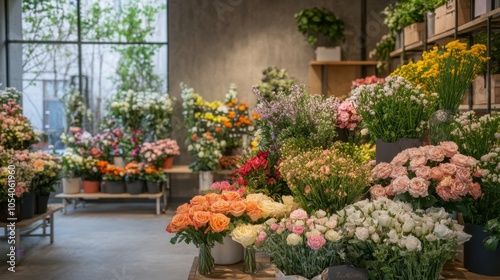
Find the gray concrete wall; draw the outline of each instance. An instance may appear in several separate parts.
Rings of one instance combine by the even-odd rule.
[[[184,82],[191,86],[207,100],[222,100],[231,82],[238,86],[239,97],[255,105],[255,99],[251,92],[251,87],[260,81],[262,70],[269,66],[277,66],[287,69],[299,82],[308,85],[308,64],[315,57],[313,48],[307,44],[304,36],[297,31],[294,14],[304,7],[325,7],[330,9],[345,22],[346,41],[343,45],[343,60],[359,60],[361,56],[360,36],[361,8],[361,0],[339,1],[318,0],[314,1],[298,0],[169,0],[169,92],[181,103],[179,83]],[[367,53],[371,50],[382,35],[387,33],[379,13],[390,0],[375,1],[367,0]],[[173,196],[189,196],[196,181],[182,177],[174,181]],[[182,142],[185,135],[179,108],[176,117],[176,133],[178,141]],[[191,161],[184,146],[182,157],[175,160],[177,164],[187,164]],[[176,184],[186,186],[191,191],[178,191]]]

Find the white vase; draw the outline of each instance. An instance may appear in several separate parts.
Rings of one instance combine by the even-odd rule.
[[[430,37],[434,35],[435,33],[435,12],[428,12],[427,15],[427,36]]]
[[[126,166],[125,162],[123,158],[124,157],[118,156],[114,156],[113,159],[113,164],[118,167],[123,168]]]
[[[63,178],[62,182],[63,184],[63,193],[67,194],[71,194],[80,193],[81,185],[81,178],[79,177],[75,177],[73,178]]]
[[[223,237],[223,243],[216,243],[211,250],[212,255],[214,259],[215,264],[220,265],[228,265],[237,263],[242,261],[244,256],[244,250],[243,246],[239,243],[235,242],[230,236]]]
[[[199,190],[205,190],[210,188],[213,183],[213,173],[210,171],[200,171],[199,174]]]

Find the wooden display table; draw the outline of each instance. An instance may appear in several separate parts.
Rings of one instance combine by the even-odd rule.
[[[139,194],[119,193],[121,194],[99,193],[83,193],[69,194],[61,193],[56,195],[55,198],[63,198],[64,214],[67,214],[66,207],[71,202],[76,210],[77,200],[83,203],[84,207],[84,200],[110,199],[156,199],[156,214],[159,215],[160,213],[161,198],[163,198],[164,210],[166,210],[166,206],[167,194],[165,190],[164,191],[155,194],[143,193]],[[68,201],[72,199],[72,202]]]
[[[19,263],[22,257],[22,249],[20,240],[21,236],[23,237],[38,236],[45,237],[50,236],[50,243],[52,244],[54,241],[54,213],[64,208],[60,205],[49,205],[46,212],[42,214],[38,214],[33,217],[29,219],[18,221],[20,222],[15,222],[15,234],[16,258],[16,263]],[[4,236],[7,237],[9,231],[7,227],[10,223],[1,222],[0,227],[3,227],[5,229]],[[33,234],[34,231],[38,229],[38,228],[42,228],[42,234]],[[51,229],[47,234],[47,225]],[[35,223],[41,221],[41,223],[34,225]]]

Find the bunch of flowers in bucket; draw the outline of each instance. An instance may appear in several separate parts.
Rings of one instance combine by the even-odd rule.
[[[30,153],[30,157],[31,165],[33,166],[34,176],[30,184],[35,194],[40,195],[49,195],[51,191],[55,191],[53,185],[59,180],[61,176],[62,166],[61,164],[62,160],[58,155],[45,152],[41,151],[38,151]]]
[[[199,171],[208,171],[217,169],[219,161],[222,156],[222,150],[225,146],[225,141],[219,141],[217,138],[213,137],[211,133],[207,131],[200,136],[199,138],[196,134],[191,136],[191,142],[188,146],[188,150],[194,158],[194,160],[189,166],[192,170]]]
[[[343,228],[347,246],[346,251],[347,262],[359,268],[367,268],[370,279],[418,279],[430,279],[437,280],[446,261],[455,259],[457,246],[469,240],[470,236],[463,232],[463,226],[459,225],[443,208],[432,208],[414,211],[410,204],[398,201],[393,201],[386,198],[378,198],[372,201],[366,200],[357,202],[338,212],[338,227]]]
[[[110,164],[108,163],[100,169],[100,170],[102,174],[102,178],[103,180],[112,181],[123,181],[127,173],[125,168],[121,168],[116,166],[117,165]]]
[[[482,176],[482,171],[475,167],[478,161],[471,157],[463,155],[458,152],[458,146],[453,142],[442,142],[437,146],[431,145],[407,149],[398,154],[390,163],[380,163],[372,169],[373,185],[370,190],[372,197],[388,196],[411,203],[416,209],[420,208],[425,209],[435,205],[444,207],[449,211],[454,210],[466,213],[471,212],[468,208],[469,202],[480,198],[482,193],[478,178]]]
[[[151,164],[146,164],[144,165],[143,176],[144,180],[151,182],[162,183],[160,182],[165,182],[167,181],[167,177],[165,173],[161,171],[157,168]]]
[[[5,202],[14,195],[17,198],[22,198],[23,194],[29,191],[30,184],[35,174],[33,168],[33,166],[30,161],[30,153],[26,150],[18,150],[6,149],[2,146],[0,146],[0,202]],[[13,195],[9,188],[14,188]],[[15,180],[13,180],[13,175],[15,175]]]
[[[16,101],[11,100],[1,106],[0,109],[0,127],[2,132],[0,135],[0,145],[7,149],[23,150],[31,147],[31,145],[37,143],[39,139],[27,117],[22,114],[22,107],[17,104]]]
[[[150,163],[156,168],[161,168],[167,158],[172,157],[175,155],[180,155],[180,150],[178,145],[176,141],[169,138],[161,139],[156,141],[152,143],[147,142],[143,143],[140,152],[141,157],[146,163]]]
[[[310,215],[303,209],[297,209],[290,213],[290,216],[282,219],[268,219],[264,225],[264,229],[259,232],[255,239],[256,248],[264,251],[272,257],[272,261],[280,271],[276,274],[295,275],[300,275],[310,279],[322,273],[326,268],[343,263],[342,240],[342,229],[338,225],[338,219],[337,215],[328,215],[324,210],[319,210]]]

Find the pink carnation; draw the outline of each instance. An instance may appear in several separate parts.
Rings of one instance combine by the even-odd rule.
[[[296,220],[307,219],[308,217],[308,215],[306,211],[302,209],[298,209],[291,212],[290,217],[292,219],[298,219]]]
[[[308,237],[307,242],[307,244],[311,249],[316,250],[320,249],[326,242],[325,238],[323,236],[319,235],[314,235],[316,236],[312,236]]]

